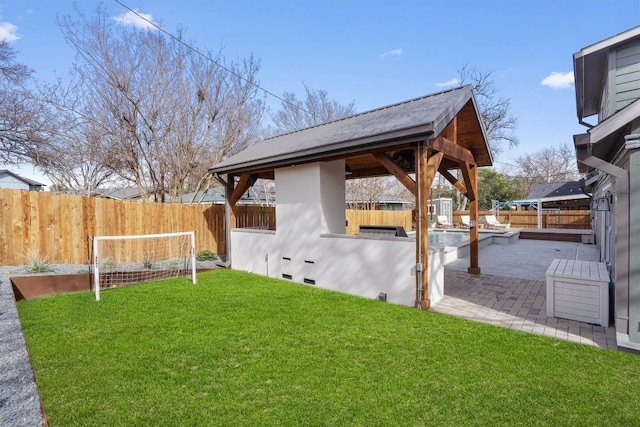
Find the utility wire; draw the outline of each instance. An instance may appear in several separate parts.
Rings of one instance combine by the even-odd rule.
[[[154,22],[141,15],[135,10],[124,4],[119,0],[113,0],[117,3],[164,34],[204,58],[215,64],[229,73],[239,78],[249,84],[264,92],[266,94],[274,97],[277,99],[318,119],[316,115],[308,111],[300,106],[293,103],[264,88],[221,64],[209,56],[203,53],[198,49],[180,39]]]

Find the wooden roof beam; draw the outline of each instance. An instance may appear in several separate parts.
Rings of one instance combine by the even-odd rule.
[[[388,176],[389,173],[387,169],[382,166],[378,165],[379,166],[360,169],[353,169],[351,174],[344,176],[346,180],[363,178],[384,176]]]
[[[445,169],[440,168],[438,171],[441,175],[457,189],[461,194],[466,195],[467,195],[467,189],[463,183],[461,182],[447,170]]]
[[[430,142],[429,147],[432,149],[442,153],[449,158],[455,159],[460,162],[464,162],[475,166],[476,164],[475,159],[472,152],[465,148],[442,136],[438,136]]]
[[[409,175],[390,159],[386,153],[374,153],[375,158],[384,166],[387,171],[393,175],[415,196],[417,195],[417,187],[416,183]]]
[[[452,121],[448,124],[442,133],[446,139],[451,140],[454,144],[458,143],[457,139],[458,129],[458,116],[455,116]]]
[[[472,179],[476,179],[472,177],[471,168],[476,166],[465,162],[461,162],[460,167],[465,183],[469,183],[466,187],[468,191],[467,191],[466,195],[469,200],[472,201],[476,200],[477,196],[476,191],[478,186],[473,185]]]
[[[240,178],[231,195],[229,202],[233,207],[237,202],[248,189],[254,184],[257,177],[256,175],[250,175],[249,173],[245,173],[240,176]]]
[[[434,179],[439,167],[441,161],[443,157],[443,153],[439,152],[432,155],[428,157],[428,160],[426,166],[426,171],[421,172],[424,173],[426,172],[425,177],[425,184],[427,189],[430,189]]]

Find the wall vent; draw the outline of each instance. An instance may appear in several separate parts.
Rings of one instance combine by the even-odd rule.
[[[377,299],[380,301],[385,302],[387,302],[387,294],[382,292],[380,292]]]
[[[289,257],[283,257],[282,259],[287,261],[291,261],[291,258]]]
[[[303,280],[305,284],[315,285],[316,283],[317,282],[313,279],[304,278],[304,280]]]
[[[290,274],[283,273],[282,276],[282,278],[290,280],[292,280],[292,275]]]
[[[315,262],[310,260],[305,260],[304,262],[307,264],[315,264]]]

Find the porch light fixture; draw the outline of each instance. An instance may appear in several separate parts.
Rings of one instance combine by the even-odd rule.
[[[351,175],[352,173],[352,171],[348,164],[347,166],[345,163],[345,175]]]

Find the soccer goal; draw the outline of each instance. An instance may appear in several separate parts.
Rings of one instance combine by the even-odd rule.
[[[92,287],[96,300],[100,300],[100,290],[110,288],[162,279],[171,277],[188,276],[194,285],[196,281],[195,246],[195,232],[180,232],[175,233],[140,235],[102,236],[92,236],[92,242],[91,271]]]

